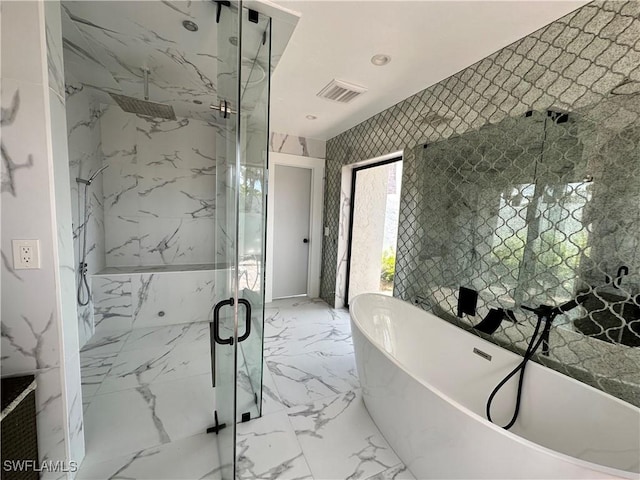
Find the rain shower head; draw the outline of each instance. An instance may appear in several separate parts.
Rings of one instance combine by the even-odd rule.
[[[110,94],[123,111],[140,115],[161,118],[171,120],[176,120],[176,116],[173,107],[169,105],[149,101],[149,70],[143,67],[144,89],[144,100],[133,97],[111,93]]]
[[[153,117],[157,117],[170,120],[176,120],[176,116],[172,106],[165,104],[157,103],[128,96],[111,93],[111,97],[113,98],[123,111],[140,115]]]

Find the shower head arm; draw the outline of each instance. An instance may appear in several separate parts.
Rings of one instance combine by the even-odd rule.
[[[106,169],[110,165],[105,165],[99,169],[88,178],[90,179],[84,179],[77,177],[76,176],[76,181],[77,183],[81,183],[86,185],[90,185],[97,176],[98,175]]]
[[[106,169],[107,169],[109,165],[106,165],[98,169],[89,179],[90,184],[97,176],[98,175]]]

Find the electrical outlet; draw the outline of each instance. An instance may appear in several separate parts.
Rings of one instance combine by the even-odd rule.
[[[35,240],[12,240],[14,269],[18,270],[21,269],[40,269],[39,240],[35,239]]]

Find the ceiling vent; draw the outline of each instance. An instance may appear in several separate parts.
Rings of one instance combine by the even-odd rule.
[[[319,97],[333,101],[343,103],[348,103],[368,90],[364,87],[360,86],[343,81],[334,79],[316,95]]]

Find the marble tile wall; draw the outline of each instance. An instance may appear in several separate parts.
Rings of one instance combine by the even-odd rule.
[[[326,158],[326,142],[321,140],[285,134],[273,132],[271,132],[269,140],[269,150],[275,152],[303,156],[307,157],[322,158]]]
[[[145,118],[123,112],[116,106],[107,106],[100,117],[104,165],[109,165],[103,176],[106,265],[111,266],[162,265],[214,263],[215,201],[216,184],[215,135],[216,131],[212,125],[198,120],[183,118],[174,121]]]
[[[168,325],[186,324],[211,320],[212,307],[215,303],[215,289],[216,281],[222,281],[226,275],[224,270],[174,272],[166,273],[142,273],[103,275],[97,275],[92,278],[96,332],[101,334],[138,328]]]
[[[65,408],[70,458],[74,460],[84,458],[84,428],[82,412],[82,403],[79,350],[79,326],[75,295],[75,282],[72,201],[70,197],[70,175],[66,113],[64,82],[63,47],[60,2],[44,2],[48,68],[51,141],[53,159],[55,226],[57,233],[58,283],[59,287],[58,292],[62,323],[63,363],[65,396],[63,396]]]
[[[636,92],[640,83],[640,48],[636,42],[640,31],[640,5],[636,2],[617,2],[598,1],[592,2],[446,79],[408,98],[327,142],[324,224],[330,231],[323,244],[323,262],[321,297],[331,304],[339,306],[344,303],[347,216],[350,199],[344,183],[344,166],[398,151],[403,151],[404,163],[394,295],[409,300],[416,270],[420,267],[425,227],[419,222],[425,193],[421,190],[421,163],[423,146],[497,123],[506,118],[523,116],[527,111],[570,111],[601,103],[604,99]],[[621,378],[624,372],[613,363],[607,366],[608,375],[597,386],[615,394],[622,386],[611,387],[612,379]],[[637,113],[623,112],[617,107],[602,110],[598,121],[604,124],[623,117],[637,118]],[[586,352],[571,360],[593,372],[593,362]],[[624,252],[634,250],[626,242]],[[629,252],[625,258],[634,258]]]
[[[81,257],[81,242],[84,228],[86,228],[87,273],[91,275],[105,268],[105,243],[103,197],[103,188],[101,178],[99,178],[86,188],[88,209],[84,210],[85,185],[76,182],[76,178],[88,178],[103,166],[100,120],[103,111],[87,87],[74,80],[71,74],[67,72],[65,85],[69,160],[69,175],[71,194],[71,203],[73,215],[74,263],[77,282],[81,280],[77,272]],[[94,333],[94,325],[92,317],[93,304],[91,299],[87,306],[77,306],[79,323],[79,342],[82,347]]]
[[[1,3],[2,61],[1,119],[2,183],[1,193],[2,205],[1,271],[2,295],[2,375],[35,374],[38,385],[36,392],[39,453],[41,460],[63,461],[81,461],[84,453],[78,346],[77,319],[72,294],[74,289],[72,233],[65,123],[61,28],[58,2],[5,2]],[[32,270],[14,270],[12,257],[11,239],[39,239],[40,268]],[[40,478],[67,478],[66,472],[46,472]]]

